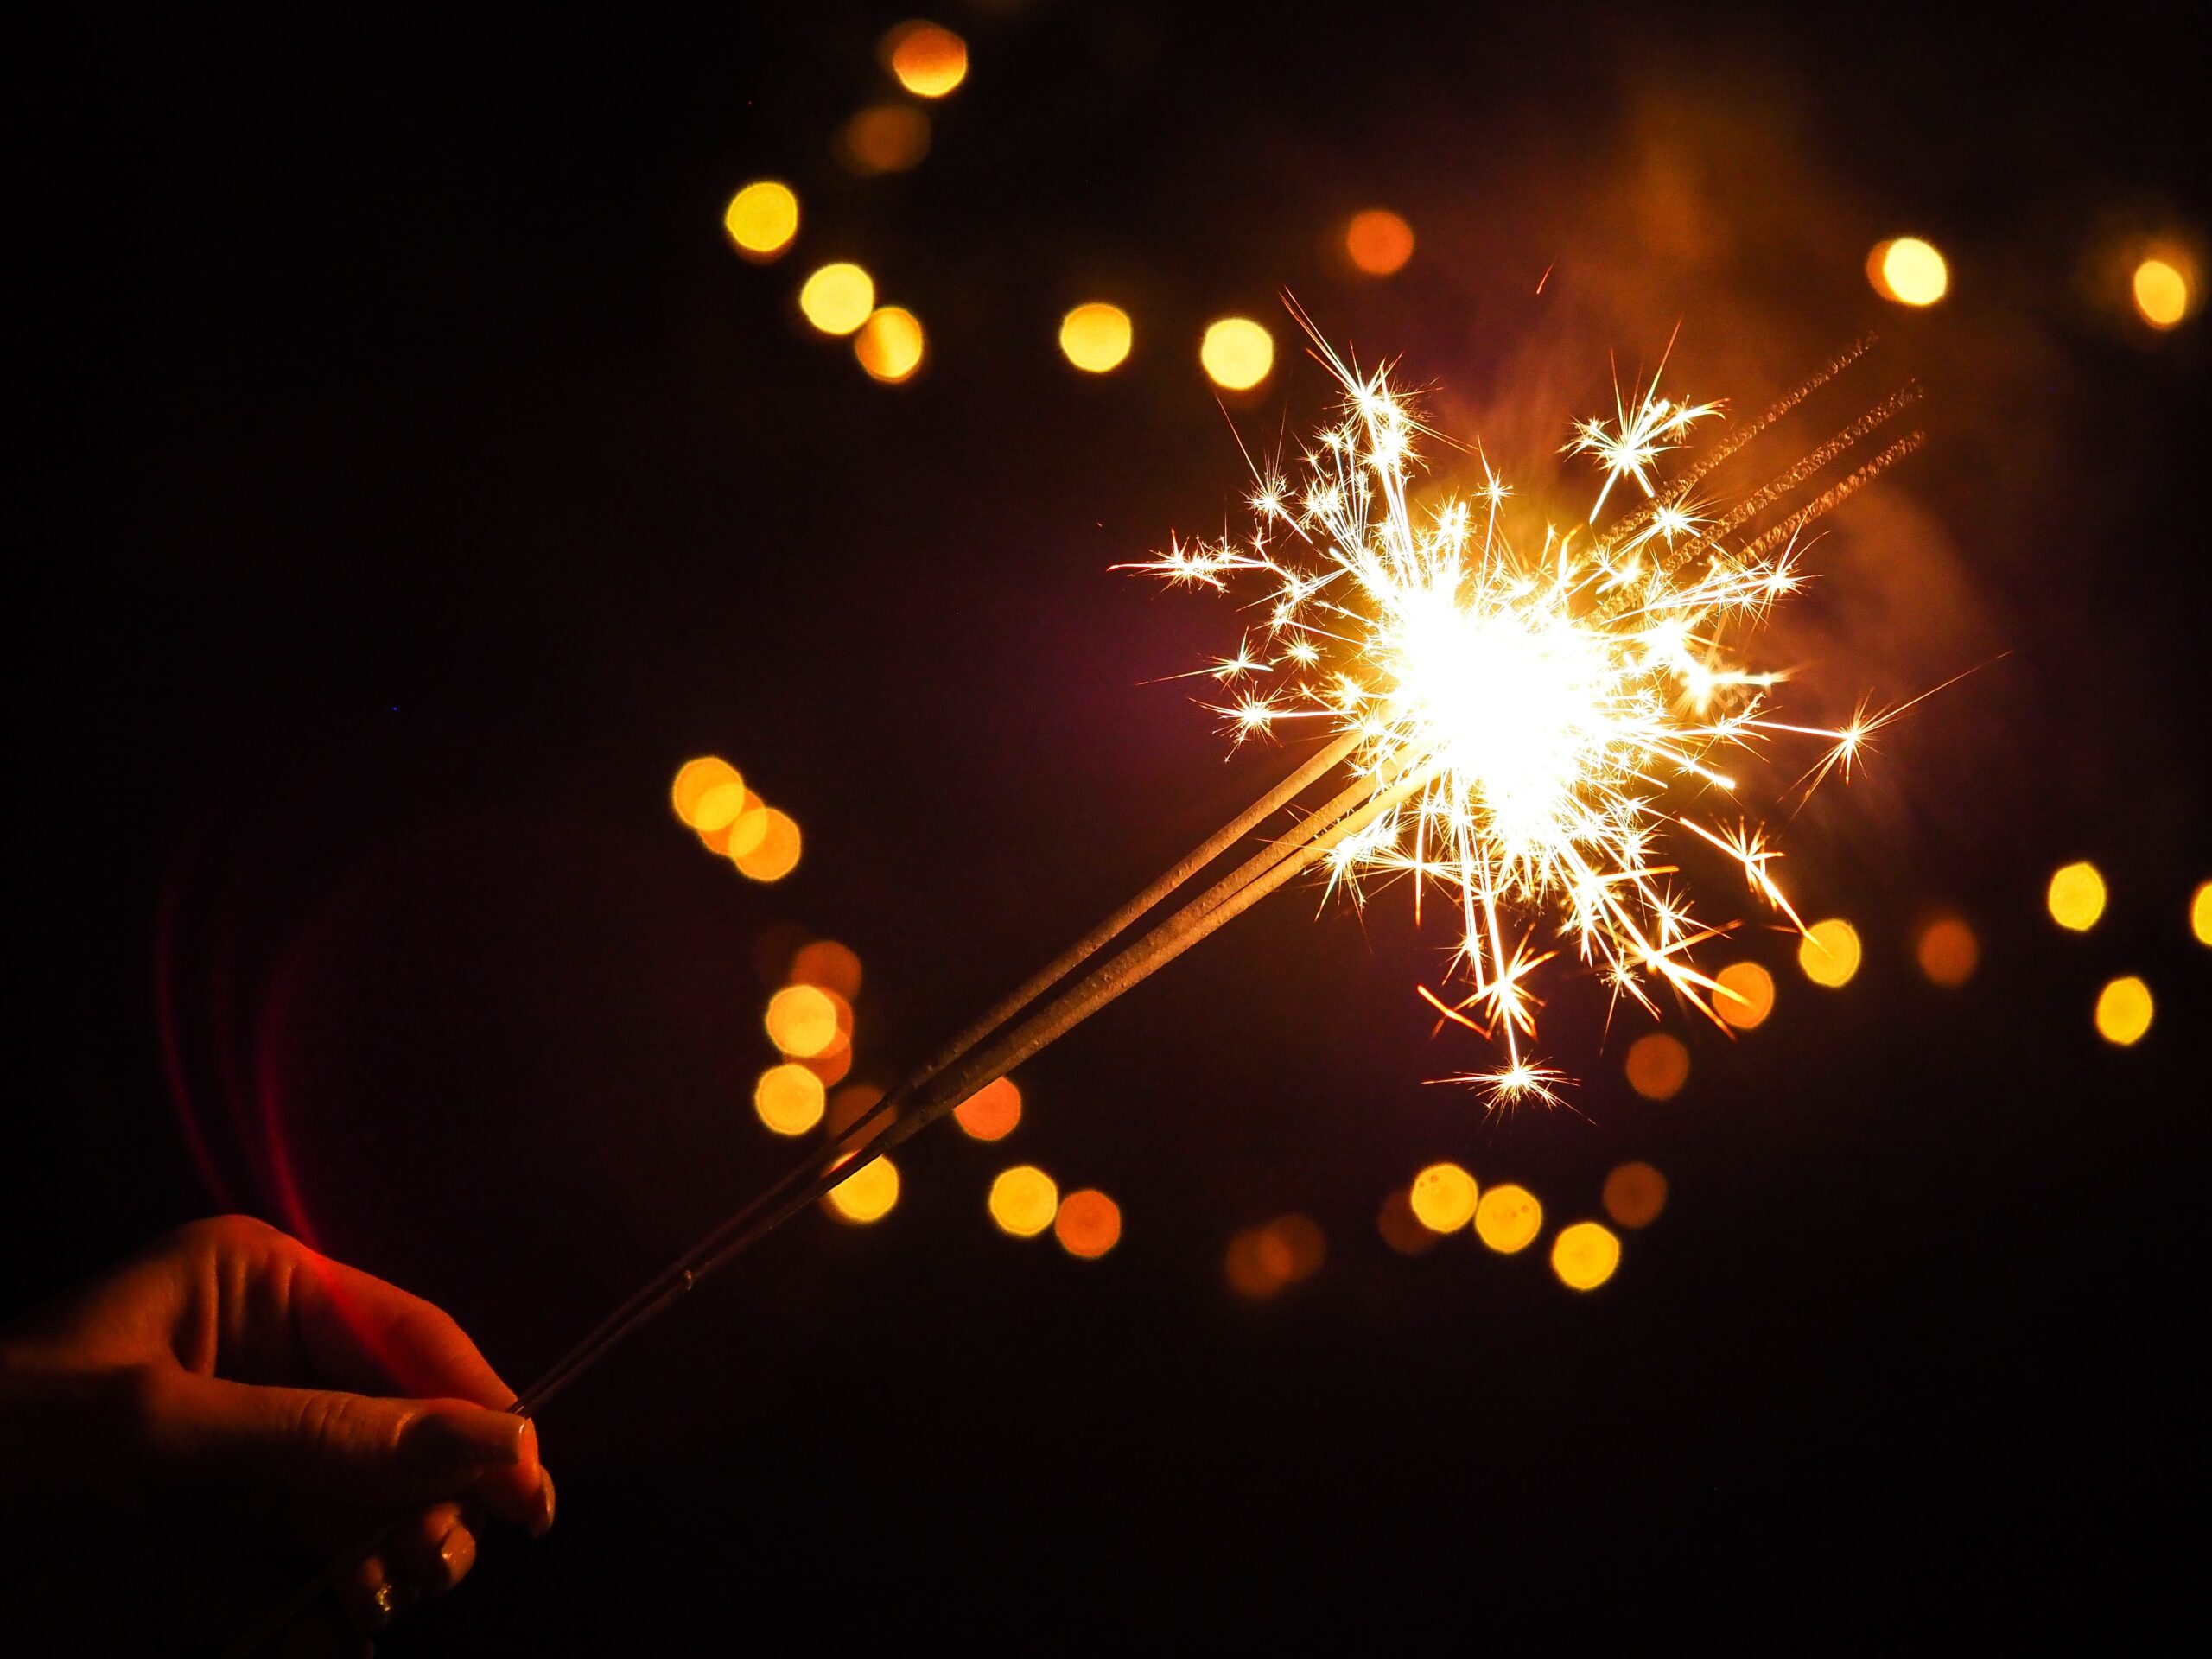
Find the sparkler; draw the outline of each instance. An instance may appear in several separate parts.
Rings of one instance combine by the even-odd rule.
[[[1760,416],[1726,431],[1670,481],[1662,470],[1721,410],[1662,396],[1658,381],[1573,429],[1567,449],[1595,461],[1601,474],[1587,518],[1523,548],[1510,533],[1512,491],[1488,466],[1472,494],[1417,508],[1413,492],[1423,442],[1438,439],[1383,368],[1362,375],[1314,336],[1316,353],[1341,385],[1344,412],[1306,451],[1299,479],[1258,474],[1251,532],[1241,541],[1179,543],[1135,568],[1190,586],[1265,583],[1260,639],[1203,671],[1242,694],[1219,710],[1240,740],[1306,722],[1327,734],[1318,752],[963,1031],[863,1115],[670,1264],[531,1385],[512,1409],[532,1415],[623,1340],[792,1217],[1299,874],[1319,869],[1331,891],[1402,876],[1447,896],[1461,933],[1446,990],[1421,989],[1444,1019],[1504,1039],[1503,1064],[1470,1077],[1496,1100],[1557,1096],[1562,1077],[1522,1047],[1535,1033],[1532,972],[1559,951],[1534,945],[1533,915],[1554,906],[1562,937],[1624,996],[1656,1012],[1652,990],[1663,982],[1707,1014],[1728,991],[1691,963],[1690,950],[1725,930],[1696,922],[1662,858],[1662,831],[1677,826],[1735,861],[1752,892],[1797,922],[1769,866],[1779,855],[1747,820],[1730,830],[1664,804],[1673,789],[1728,793],[1719,756],[1785,734],[1825,743],[1806,783],[1850,763],[1895,709],[1832,731],[1779,722],[1769,711],[1778,674],[1747,665],[1739,642],[1796,586],[1800,532],[1920,442],[1911,432],[1750,542],[1736,534],[1916,401],[1910,384],[1726,512],[1698,493],[1716,469],[1868,350],[1858,341]],[[1191,898],[1184,893],[1255,831],[1341,769],[1338,787]],[[259,1646],[378,1541],[338,1561],[234,1652]],[[1601,530],[1604,506],[1624,483],[1642,502]]]

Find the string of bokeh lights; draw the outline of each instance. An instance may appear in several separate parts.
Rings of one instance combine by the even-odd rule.
[[[830,149],[846,171],[867,179],[905,173],[918,166],[929,153],[933,126],[927,109],[965,85],[970,63],[967,43],[957,32],[917,19],[887,30],[877,48],[881,66],[900,93],[868,104],[836,129]],[[815,266],[799,284],[796,304],[807,323],[825,336],[850,339],[856,360],[872,378],[893,385],[912,379],[924,366],[929,342],[922,320],[904,306],[879,304],[876,278],[856,261],[833,259]],[[2198,262],[2178,233],[2139,235],[2105,251],[2095,283],[2107,302],[2155,334],[2176,329],[2199,308]],[[722,222],[732,247],[749,264],[772,264],[793,250],[804,221],[796,188],[780,179],[759,179],[741,186],[728,202]],[[1878,241],[1865,261],[1867,280],[1883,299],[1913,309],[1935,306],[1950,292],[1951,273],[1946,256],[1923,236],[1902,235]],[[1259,387],[1274,370],[1274,340],[1266,325],[1249,317],[1225,315],[1205,322],[1198,336],[1197,360],[1208,379],[1224,391],[1243,392]],[[1129,360],[1136,342],[1135,321],[1125,305],[1103,297],[1081,302],[1063,316],[1057,336],[1061,354],[1074,368],[1090,374],[1110,373]],[[1416,245],[1413,228],[1402,214],[1373,206],[1353,213],[1342,226],[1338,245],[1351,270],[1367,278],[1393,276],[1409,263]]]
[[[873,1085],[849,1081],[860,963],[842,944],[815,940],[793,951],[764,1019],[780,1058],[755,1084],[754,1112],[768,1130],[785,1138],[848,1128],[882,1096]],[[886,31],[877,54],[895,90],[866,105],[836,129],[829,148],[846,171],[866,179],[908,173],[928,156],[934,127],[928,109],[965,85],[970,63],[966,41],[943,25],[918,19]],[[1543,1233],[1545,1206],[1526,1186],[1508,1180],[1484,1185],[1459,1164],[1431,1164],[1384,1198],[1376,1224],[1385,1243],[1403,1255],[1418,1255],[1462,1232],[1498,1255],[1521,1255]],[[798,315],[822,336],[849,340],[859,365],[878,383],[905,384],[925,366],[929,340],[922,321],[906,307],[880,303],[876,277],[855,261],[834,257],[812,266],[796,290]],[[676,782],[677,815],[751,880],[777,881],[798,861],[798,826],[757,799],[724,761],[690,761]],[[1119,1241],[1122,1217],[1115,1200],[1093,1188],[1065,1194],[1041,1168],[1021,1163],[994,1176],[986,1207],[1003,1233],[1031,1238],[1051,1228],[1072,1255],[1096,1258]],[[2098,284],[2109,307],[2155,334],[2178,328],[2200,306],[2197,261],[2179,235],[2150,235],[2102,250]],[[1294,1212],[1238,1230],[1224,1253],[1226,1279],[1239,1295],[1263,1300],[1316,1273],[1326,1257],[1326,1236],[1311,1217]],[[797,189],[780,179],[748,181],[728,201],[722,223],[732,247],[749,264],[772,264],[798,246],[804,221]],[[1950,263],[1927,238],[1904,234],[1877,242],[1865,261],[1867,282],[1883,300],[1911,309],[1935,307],[1951,293]],[[1138,321],[1126,304],[1102,296],[1077,304],[1062,316],[1056,342],[1065,361],[1085,375],[1107,375],[1128,364],[1137,348]],[[1229,314],[1207,320],[1198,331],[1197,365],[1224,391],[1252,391],[1273,373],[1276,347],[1270,329],[1254,319]],[[1416,251],[1414,227],[1397,211],[1374,206],[1349,216],[1338,240],[1348,269],[1369,279],[1396,276]],[[1948,911],[1921,922],[1910,940],[1912,960],[1931,987],[1957,992],[1976,976],[1981,942],[1967,919]],[[1796,967],[1815,988],[1840,992],[1860,973],[1866,945],[1851,921],[1834,916],[1811,924],[1796,942]],[[1596,1220],[1573,1220],[1554,1233],[1549,1262],[1562,1284],[1588,1290],[1611,1279],[1621,1258],[1619,1235]],[[1775,970],[1748,956],[1718,969],[1716,1010],[1734,1037],[1764,1026],[1778,1003]],[[1674,1098],[1689,1082],[1691,1053],[1679,1037],[1655,1031],[1629,1045],[1622,1065],[1629,1088],[1649,1102]],[[2095,995],[2089,1020],[2107,1044],[2130,1047],[2150,1031],[2156,1004],[2145,980],[2131,973],[2109,979]],[[1656,1221],[1666,1202],[1666,1177],[1648,1163],[1617,1166],[1604,1183],[1600,1205],[1614,1226],[1633,1231]],[[2075,861],[2054,874],[2045,898],[2050,919],[2073,934],[2094,929],[2107,906],[2107,886],[2094,865]],[[842,1221],[861,1225],[886,1216],[899,1200],[899,1173],[889,1159],[878,1158],[828,1195],[823,1208]],[[976,1141],[1001,1141],[1021,1119],[1020,1087],[1003,1077],[956,1109],[956,1121]],[[2212,880],[2193,893],[2189,922],[2197,942],[2212,947]]]

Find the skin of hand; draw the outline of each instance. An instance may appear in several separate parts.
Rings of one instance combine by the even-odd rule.
[[[555,1497],[529,1420],[506,1411],[516,1397],[449,1315],[249,1217],[225,1217],[182,1226],[121,1266],[0,1330],[0,1638],[18,1624],[41,1651],[169,1651],[236,1638],[329,1559],[391,1527],[382,1543],[268,1649],[275,1654],[363,1654],[367,1636],[417,1599],[450,1590],[474,1566],[479,1530],[497,1520],[541,1535],[551,1523]]]

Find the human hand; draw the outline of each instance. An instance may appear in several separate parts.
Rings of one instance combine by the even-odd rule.
[[[390,1524],[383,1542],[285,1632],[271,1651],[319,1655],[365,1652],[366,1637],[419,1597],[450,1590],[474,1566],[477,1533],[488,1516],[540,1535],[552,1523],[555,1491],[539,1460],[534,1425],[507,1410],[516,1398],[452,1319],[435,1306],[247,1217],[224,1217],[179,1228],[138,1256],[0,1331],[0,1573],[22,1582],[6,1587],[0,1628],[25,1618],[41,1650],[111,1651],[220,1643],[281,1602],[322,1561]]]

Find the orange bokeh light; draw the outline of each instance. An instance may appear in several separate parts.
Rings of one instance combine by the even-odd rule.
[[[1409,1187],[1409,1202],[1414,1214],[1421,1225],[1438,1235],[1451,1233],[1469,1224],[1475,1213],[1479,1195],[1476,1180],[1466,1170],[1454,1163],[1441,1162],[1424,1167],[1416,1176]]]
[[[1725,1023],[1739,1029],[1753,1029],[1764,1022],[1771,1012],[1775,995],[1774,980],[1769,971],[1758,963],[1743,961],[1725,966],[1714,977],[1725,994],[1716,994],[1712,999],[1713,1008]]]
[[[886,384],[898,384],[908,379],[920,368],[926,351],[926,337],[921,324],[914,314],[902,307],[883,307],[871,314],[854,340],[855,356],[871,378]]]
[[[1948,264],[1938,250],[1922,238],[1902,237],[1878,243],[1869,253],[1866,269],[1870,283],[1882,296],[1898,303],[1917,308],[1931,305],[1943,298],[1948,289]]]
[[[825,1195],[823,1205],[836,1219],[863,1225],[879,1220],[897,1205],[900,1189],[899,1172],[887,1158],[877,1157],[861,1166]]]
[[[1233,1290],[1250,1299],[1262,1299],[1318,1271],[1325,1258],[1325,1238],[1318,1224],[1302,1214],[1292,1213],[1240,1231],[1230,1240],[1224,1265]]]
[[[833,939],[817,939],[803,946],[792,958],[787,975],[792,983],[811,985],[830,992],[849,1001],[858,994],[862,978],[860,959],[849,948]]]
[[[763,1124],[776,1134],[791,1136],[804,1134],[820,1122],[825,1110],[824,1083],[808,1067],[789,1062],[767,1069],[757,1081],[753,1097],[756,1114]]]
[[[1937,986],[1955,988],[1971,978],[1978,967],[1980,946],[1974,931],[1963,919],[1953,916],[1936,918],[1922,930],[1916,942],[1916,959],[1923,975]]]
[[[956,1120],[965,1134],[978,1141],[995,1141],[1003,1138],[1017,1126],[1021,1114],[1021,1096],[1018,1086],[1008,1077],[1001,1077],[953,1109]]]
[[[1388,1246],[1401,1255],[1415,1255],[1427,1252],[1439,1243],[1440,1236],[1422,1224],[1412,1207],[1409,1187],[1394,1190],[1384,1199],[1377,1214],[1377,1229]]]
[[[1629,1048],[1624,1068],[1628,1082],[1638,1095],[1654,1101],[1666,1100],[1679,1091],[1688,1079],[1691,1062],[1687,1046],[1670,1034],[1654,1033],[1640,1037]]]
[[[1122,1220],[1119,1206],[1102,1191],[1084,1189],[1066,1195],[1060,1202],[1052,1224],[1057,1239],[1069,1253],[1082,1258],[1095,1259],[1110,1252],[1121,1237]]]
[[[2139,976],[2129,976],[2111,980],[2101,991],[2094,1007],[2094,1023],[2099,1034],[2110,1043],[2122,1046],[2133,1046],[2148,1032],[2154,1016],[2154,1001],[2146,982]]]
[[[1569,1287],[1586,1291],[1598,1287],[1611,1277],[1618,1266],[1621,1254],[1618,1238],[1601,1224],[1585,1221],[1565,1227],[1554,1240],[1550,1261],[1556,1274]]]
[[[829,1052],[838,1044],[841,1035],[837,1003],[830,994],[812,986],[788,986],[772,994],[763,1021],[772,1042],[785,1054],[799,1059]]]
[[[907,104],[887,104],[863,109],[845,124],[836,143],[836,156],[849,170],[862,177],[908,171],[925,157],[931,141],[931,122],[926,113]]]
[[[1402,216],[1387,209],[1371,208],[1354,214],[1346,226],[1344,239],[1346,253],[1357,270],[1372,276],[1389,276],[1403,268],[1414,249],[1413,229]]]
[[[1505,1254],[1517,1253],[1533,1242],[1542,1226],[1542,1207],[1535,1197],[1520,1185],[1510,1183],[1490,1186],[1482,1195],[1476,1212],[1475,1230],[1479,1239],[1492,1250]]]
[[[1030,1165],[1017,1165],[1001,1173],[993,1182],[987,1202],[990,1215],[1001,1230],[1017,1237],[1033,1237],[1052,1225],[1060,1198],[1057,1185],[1046,1173]]]
[[[755,263],[767,263],[785,251],[797,235],[799,223],[799,202],[789,187],[777,181],[757,181],[738,190],[727,206],[723,220],[727,235],[742,257]]]
[[[799,861],[802,848],[800,832],[796,823],[782,811],[770,807],[760,811],[759,840],[745,850],[736,850],[736,842],[742,838],[750,818],[741,818],[733,836],[733,862],[742,875],[760,882],[774,882],[789,874]]]
[[[1665,1176],[1648,1162],[1632,1161],[1619,1166],[1610,1173],[1603,1188],[1602,1203],[1608,1215],[1624,1228],[1640,1229],[1656,1220],[1664,1209],[1669,1190]]]
[[[1808,979],[1823,988],[1836,988],[1848,982],[1857,973],[1863,953],[1859,933],[1847,920],[1829,918],[1814,924],[1800,942],[1797,953],[1800,967]]]
[[[944,97],[957,89],[965,79],[969,66],[968,47],[961,36],[934,22],[915,21],[899,24],[884,35],[881,48],[884,61],[902,86],[915,96],[933,99]]]
[[[696,817],[701,800],[711,789],[735,785],[742,795],[742,778],[726,760],[712,755],[690,760],[680,767],[671,785],[671,805],[679,820],[695,830],[701,828]]]

